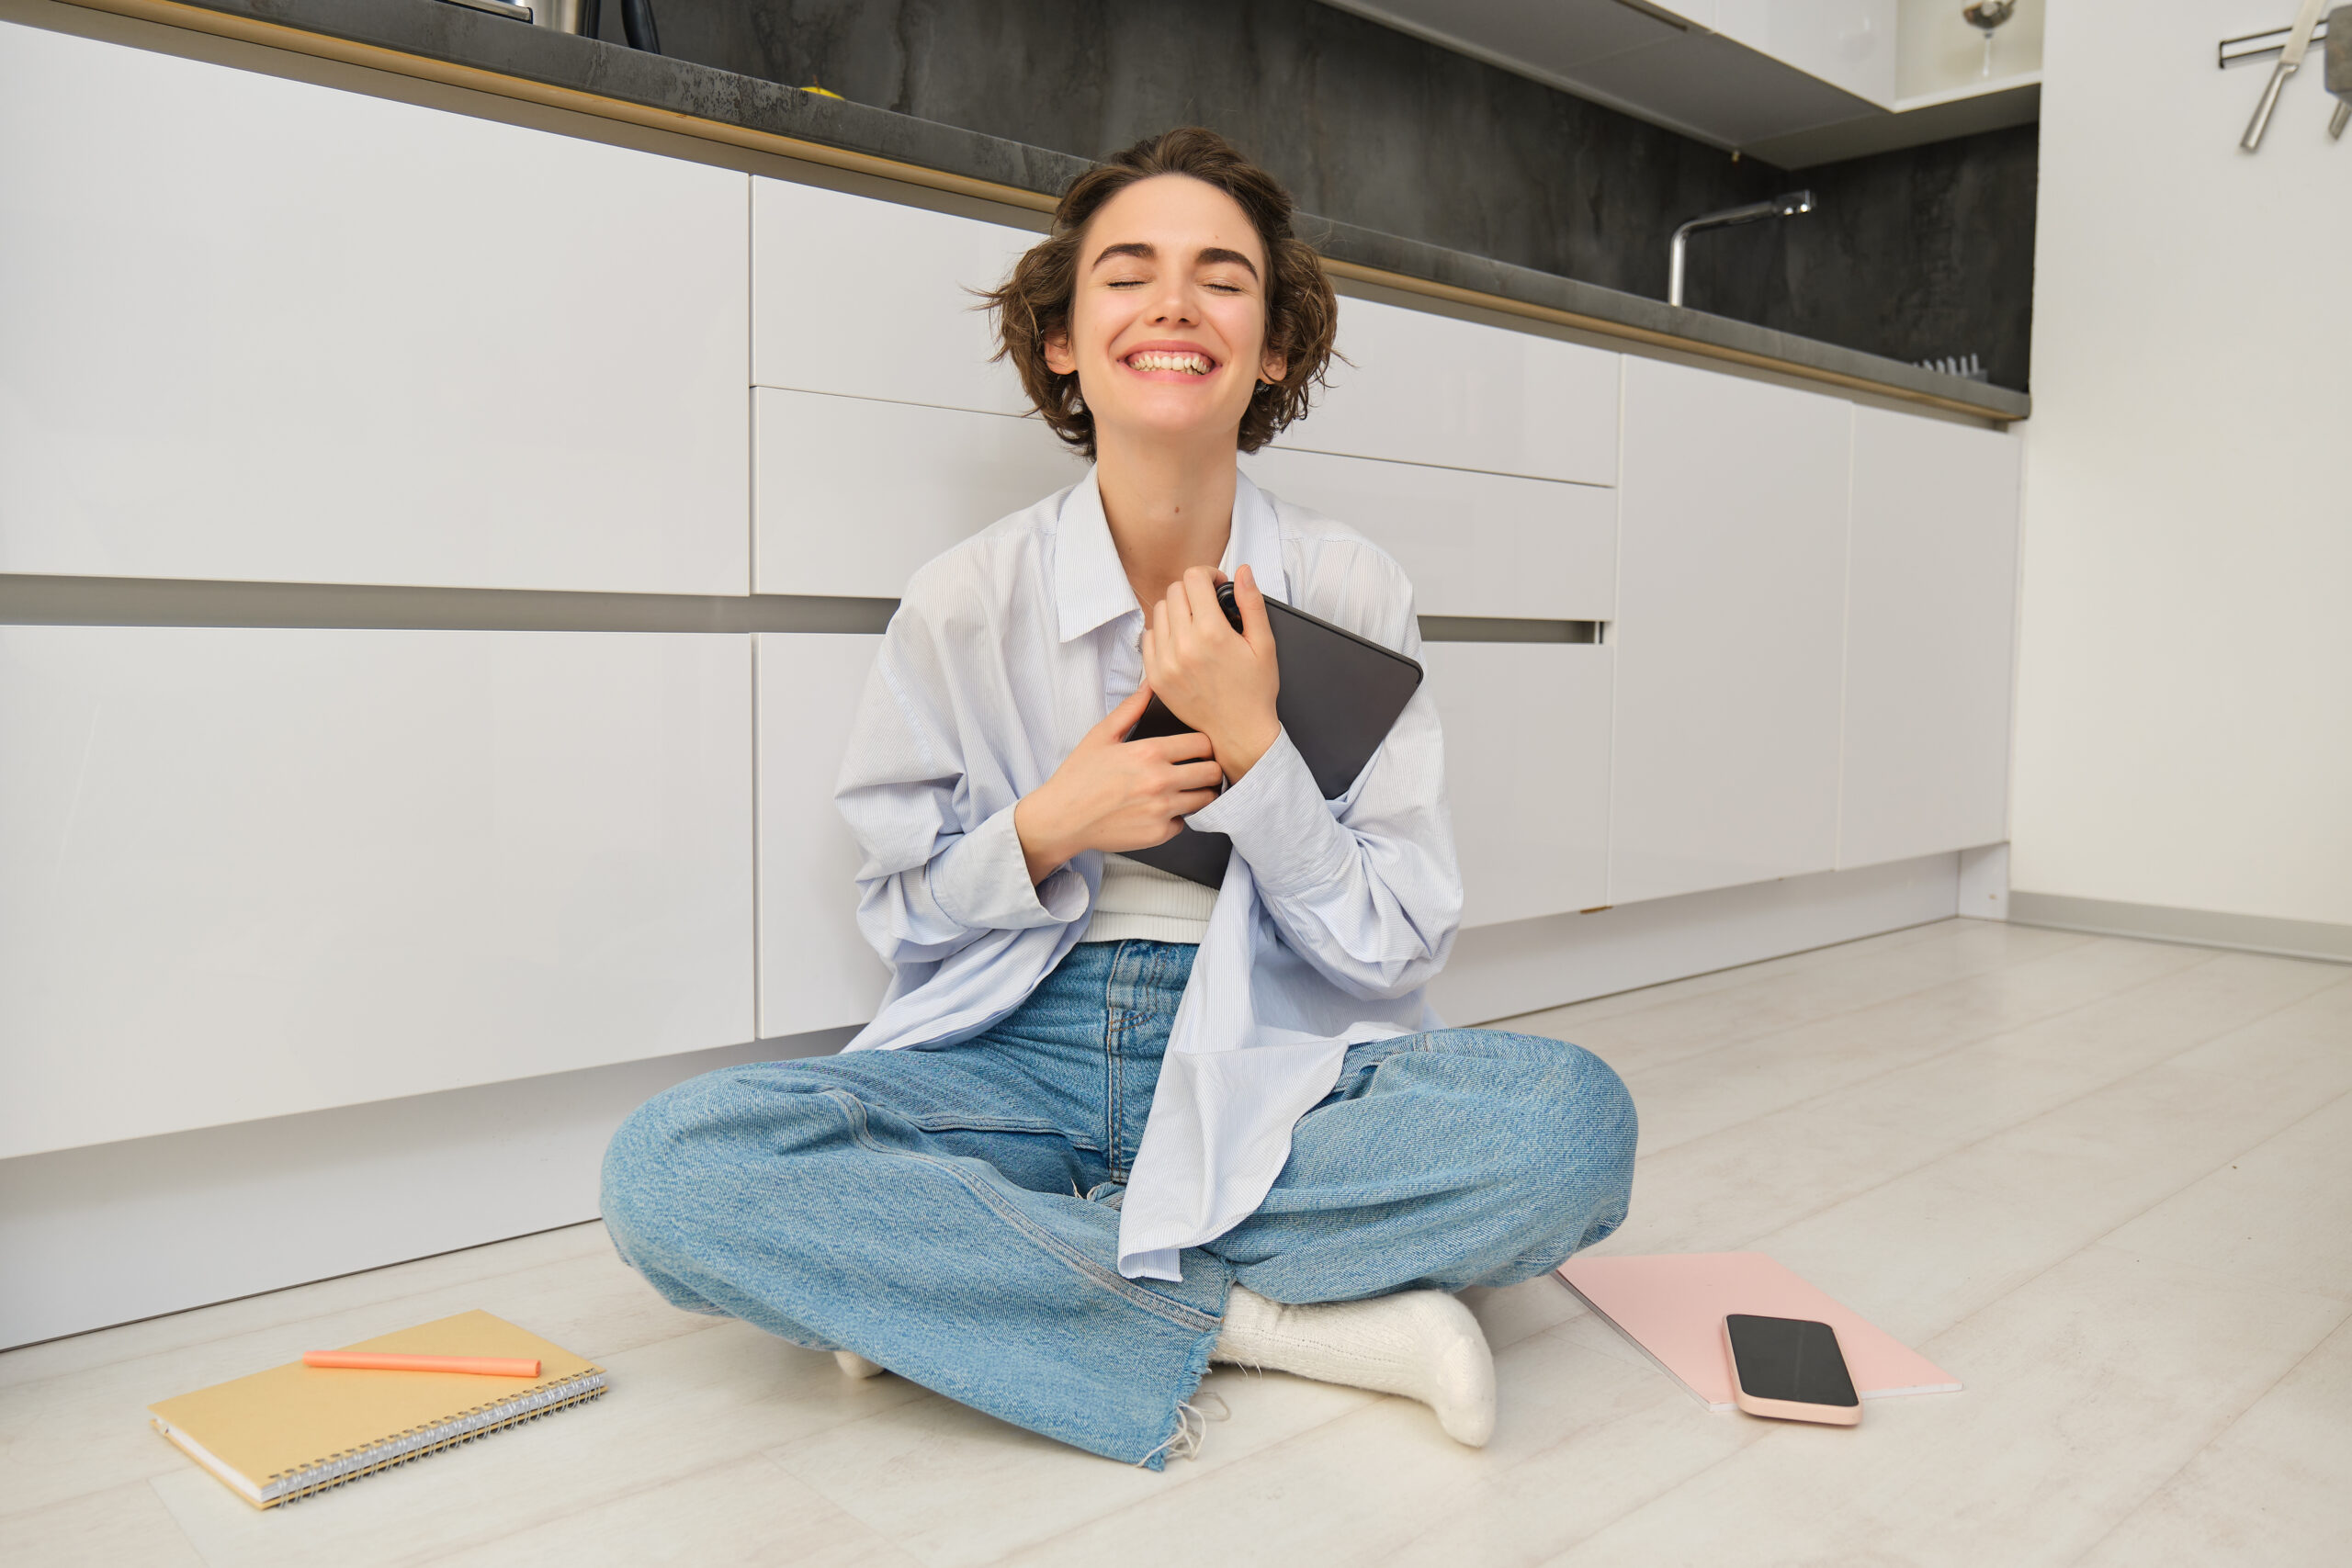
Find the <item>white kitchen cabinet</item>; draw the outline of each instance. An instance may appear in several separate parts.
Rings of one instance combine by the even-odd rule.
[[[1612,649],[1596,645],[1444,642],[1423,644],[1421,658],[1443,727],[1448,800],[1464,888],[1464,925],[1475,927],[1592,908],[1610,902],[1607,885]]]
[[[1838,865],[1860,866],[1995,842],[2006,839],[2013,632],[2018,511],[2018,440],[2013,435],[1863,407],[1855,411]]]
[[[1603,485],[1616,482],[1620,355],[1542,336],[1354,298],[1341,299],[1337,347],[1348,363],[1332,362],[1329,387],[1306,417],[1276,437],[1281,447]]]
[[[761,634],[758,642],[758,749],[760,1035],[768,1038],[867,1021],[877,1008],[889,976],[888,967],[858,930],[855,877],[863,857],[832,799],[840,766],[880,638],[871,635]]]
[[[1643,359],[1627,359],[1621,525],[1611,872],[1611,902],[1618,904],[1828,869],[1836,861],[1850,408],[1845,401],[1739,378]]]
[[[898,597],[913,570],[981,528],[1082,479],[1087,468],[1039,420],[763,388],[755,390],[755,579],[758,592]]]
[[[0,572],[741,593],[747,583],[747,175],[243,70],[0,22]]]
[[[18,626],[0,633],[0,1157],[701,1050],[752,1038],[752,649],[737,636]]]
[[[1723,36],[1882,107],[1893,106],[1897,96],[1898,0],[1714,0],[1712,26]]]
[[[1614,612],[1617,494],[1609,488],[1268,447],[1240,459],[1242,468],[1263,489],[1356,528],[1396,558],[1412,581],[1419,613],[1435,615],[1607,621]]]
[[[1030,406],[1010,363],[989,363],[995,345],[990,319],[969,291],[1001,285],[1019,255],[1041,238],[1031,231],[883,200],[756,176],[752,181],[752,378],[757,385],[1002,413],[1024,413]]]

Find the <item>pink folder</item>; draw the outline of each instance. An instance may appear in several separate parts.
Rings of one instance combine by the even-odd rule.
[[[1712,1410],[1736,1409],[1723,1320],[1732,1313],[1826,1322],[1834,1329],[1858,1393],[1864,1399],[1960,1390],[1961,1382],[1761,1252],[1578,1258],[1559,1267],[1558,1275],[1594,1312],[1617,1328]]]

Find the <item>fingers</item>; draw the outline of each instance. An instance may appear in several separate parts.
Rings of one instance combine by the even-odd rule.
[[[1186,608],[1195,630],[1204,630],[1213,626],[1219,630],[1230,630],[1217,600],[1216,578],[1209,568],[1195,567],[1187,570],[1178,584],[1171,584],[1170,598],[1174,599],[1181,588]],[[1205,635],[1215,637],[1215,631],[1206,631]]]
[[[1174,783],[1182,792],[1204,791],[1214,794],[1223,783],[1222,766],[1211,759],[1176,764],[1170,771]]]
[[[1246,562],[1239,566],[1235,581],[1236,602],[1242,617],[1242,636],[1254,650],[1263,653],[1272,653],[1273,645],[1270,619],[1263,596],[1256,582],[1253,570]]]
[[[1212,756],[1214,749],[1209,738],[1197,732],[1187,732],[1180,734],[1142,739],[1130,744],[1152,749],[1148,754],[1162,763],[1178,764],[1195,761]]]
[[[1152,695],[1150,682],[1147,679],[1089,732],[1089,739],[1106,738],[1114,740],[1120,739],[1139,720]]]

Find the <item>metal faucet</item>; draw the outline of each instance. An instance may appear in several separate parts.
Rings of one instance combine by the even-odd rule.
[[[1736,225],[1760,220],[1799,215],[1814,210],[1815,196],[1809,189],[1787,193],[1767,200],[1702,215],[1675,229],[1670,244],[1668,303],[1681,306],[1684,286],[1686,241],[1691,233],[1702,230]]]

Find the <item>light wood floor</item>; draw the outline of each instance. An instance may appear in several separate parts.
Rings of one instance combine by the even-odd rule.
[[[1476,1302],[1498,1358],[1500,1427],[1484,1452],[1451,1445],[1420,1406],[1283,1377],[1211,1376],[1230,1410],[1198,1459],[1155,1476],[1056,1447],[890,1378],[853,1384],[824,1357],[667,1307],[616,1262],[597,1225],[577,1227],[0,1355],[0,1563],[2352,1563],[2352,971],[2339,966],[1955,920],[1518,1020],[1594,1048],[1626,1075],[1645,1121],[1633,1218],[1605,1251],[1765,1249],[1953,1371],[1966,1393],[1874,1402],[1857,1430],[1797,1427],[1704,1411],[1545,1278]],[[253,1512],[147,1428],[146,1403],[329,1346],[478,1305],[605,1363],[615,1388],[601,1403],[267,1515]]]

